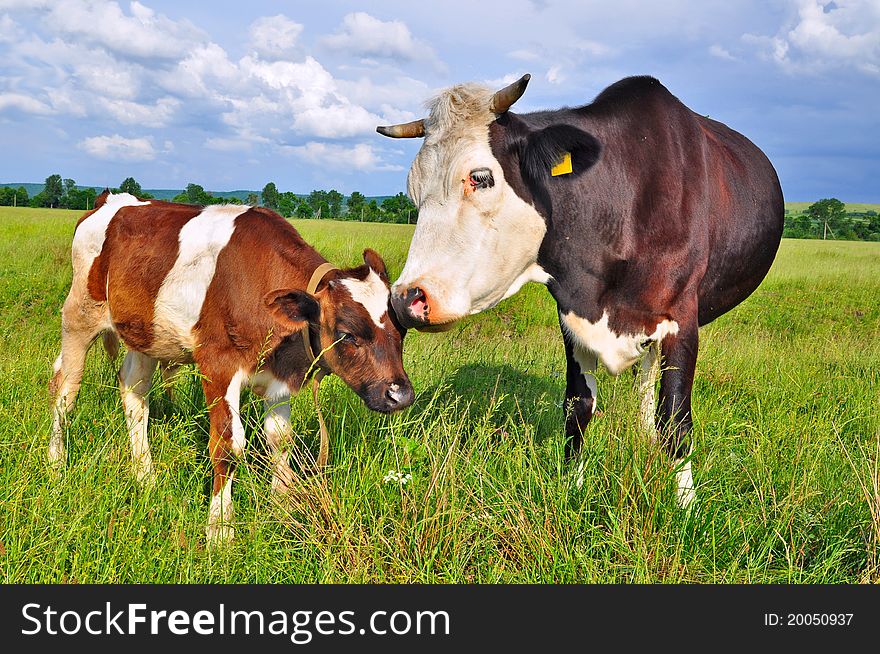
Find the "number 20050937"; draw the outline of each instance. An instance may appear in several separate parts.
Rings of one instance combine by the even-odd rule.
[[[851,625],[854,613],[764,613],[764,626],[847,626]]]

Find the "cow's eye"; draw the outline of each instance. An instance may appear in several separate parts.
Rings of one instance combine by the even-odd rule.
[[[353,345],[357,345],[357,341],[356,337],[352,334],[341,330],[337,330],[335,334],[335,340],[346,344]]]
[[[494,179],[491,170],[488,168],[479,168],[471,171],[469,180],[474,189],[486,188],[490,188],[494,186]]]

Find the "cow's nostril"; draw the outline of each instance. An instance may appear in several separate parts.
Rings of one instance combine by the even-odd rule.
[[[392,291],[391,300],[391,305],[397,319],[402,327],[407,328],[417,327],[429,323],[429,307],[426,293],[419,287],[404,288],[399,291]]]
[[[427,321],[428,317],[429,308],[426,295],[420,287],[415,287],[408,290],[405,297],[405,303],[407,310],[413,318]]]

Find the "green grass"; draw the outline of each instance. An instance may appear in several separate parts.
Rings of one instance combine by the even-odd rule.
[[[332,437],[330,470],[305,482],[309,492],[282,506],[271,498],[257,401],[244,397],[250,442],[234,488],[238,522],[235,542],[228,550],[208,551],[203,543],[210,479],[204,402],[195,372],[178,382],[173,403],[157,384],[152,394],[151,445],[160,480],[152,491],[139,490],[130,473],[130,454],[112,365],[96,346],[68,430],[68,466],[60,481],[48,474],[45,463],[50,424],[47,383],[59,345],[59,310],[68,289],[70,240],[77,212],[0,209],[0,216],[0,573],[4,582],[859,582],[880,580],[880,478],[880,243],[785,241],[768,279],[748,301],[703,330],[694,393],[697,509],[688,515],[676,509],[672,472],[665,455],[639,437],[633,375],[599,376],[601,416],[591,423],[584,443],[584,486],[578,490],[562,457],[560,403],[564,390],[564,358],[553,301],[543,288],[532,285],[499,306],[440,335],[409,332],[404,361],[418,394],[415,406],[391,418],[373,414],[334,376],[322,384],[322,404]],[[393,278],[401,270],[412,226],[307,221],[294,223],[304,236],[338,265],[356,264],[367,245],[384,254]],[[308,393],[293,399],[293,424],[314,453],[317,422]],[[412,482],[402,487],[382,481],[389,469],[412,473]]]

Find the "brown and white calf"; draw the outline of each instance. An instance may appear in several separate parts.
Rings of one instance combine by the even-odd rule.
[[[158,362],[169,368],[194,361],[199,367],[210,418],[210,454],[215,475],[207,531],[209,542],[231,539],[233,463],[246,444],[239,412],[240,390],[248,384],[267,404],[264,427],[274,462],[273,489],[283,490],[294,474],[282,449],[290,434],[288,399],[312,374],[335,373],[374,411],[391,412],[411,405],[414,392],[402,364],[402,332],[389,310],[388,278],[383,260],[372,250],[364,251],[364,266],[326,272],[312,295],[305,290],[315,270],[327,261],[283,218],[267,209],[236,205],[199,207],[104,193],[77,224],[72,245],[73,280],[62,311],[62,346],[49,387],[54,399],[50,461],[57,466],[65,461],[63,426],[80,386],[87,350],[100,333],[111,353],[121,338],[128,348],[118,379],[131,441],[134,469],[139,482],[152,481],[153,469],[147,434],[149,388]],[[325,351],[314,367],[301,333],[307,323],[312,352]]]

